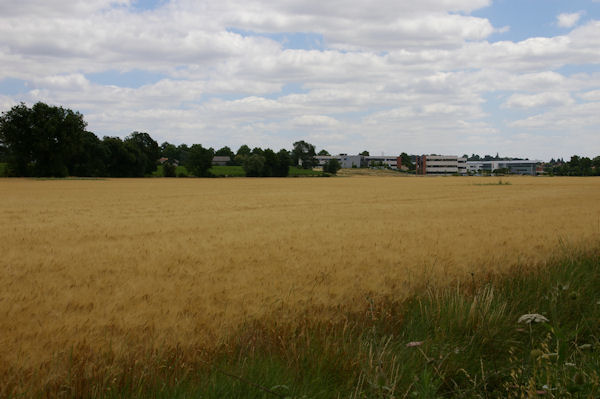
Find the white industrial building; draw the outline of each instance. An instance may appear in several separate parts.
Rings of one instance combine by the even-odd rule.
[[[534,160],[517,160],[469,161],[465,158],[454,155],[422,155],[416,157],[415,161],[416,171],[416,175],[464,175],[471,174],[492,173],[499,170],[505,170],[509,173],[527,175],[536,175],[536,166],[542,161]],[[373,166],[378,167],[382,166],[398,170],[401,165],[401,161],[399,156],[371,156],[341,154],[332,156],[315,156],[319,166],[323,166],[329,161],[337,158],[342,168],[364,168]]]
[[[319,166],[324,166],[329,160],[336,159],[339,161],[342,168],[357,168],[375,166],[380,166],[389,167],[395,169],[397,168],[398,158],[397,156],[370,156],[356,155],[341,154],[333,156],[316,156]]]
[[[491,161],[471,161],[467,162],[468,169],[470,173],[480,174],[483,173],[493,173],[499,170],[505,170],[512,174],[531,175],[536,175],[536,166],[542,161],[536,160],[495,160]]]
[[[389,167],[393,169],[397,169],[398,160],[399,156],[387,156],[384,155],[380,156],[362,156],[362,165],[366,167],[375,166],[380,166]]]
[[[465,175],[467,174],[467,159],[453,155],[422,155],[416,157],[416,175],[450,175],[454,174]]]

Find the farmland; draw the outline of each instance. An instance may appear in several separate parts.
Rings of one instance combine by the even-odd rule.
[[[322,179],[222,179],[0,180],[0,221],[3,227],[0,242],[0,381],[0,392],[10,386],[59,386],[67,378],[66,359],[87,359],[85,374],[117,373],[119,361],[129,362],[171,347],[193,354],[226,345],[241,325],[255,322],[291,323],[305,317],[333,321],[385,298],[404,298],[427,286],[444,286],[457,281],[469,281],[507,272],[517,265],[542,265],[561,255],[561,249],[589,245],[600,236],[600,179],[503,177],[509,184],[481,184],[497,180],[478,178],[355,177]]]

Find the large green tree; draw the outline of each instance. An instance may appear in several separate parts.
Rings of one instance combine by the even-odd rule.
[[[600,156],[593,159],[586,157],[581,157],[574,154],[568,162],[560,161],[562,162],[553,167],[548,168],[549,172],[556,175],[573,176],[585,176],[600,175]]]
[[[289,174],[289,170],[291,163],[291,158],[289,153],[286,149],[281,149],[277,154],[277,164],[274,175],[280,177],[287,177]]]
[[[0,142],[0,163],[8,162],[7,161],[7,148],[3,145],[1,141]]]
[[[136,177],[143,176],[143,170],[139,165],[136,158],[139,156],[139,151],[133,146],[128,146],[118,137],[104,137],[102,143],[108,153],[106,168],[108,176],[115,177]]]
[[[86,123],[80,113],[61,107],[52,106],[39,102],[30,108],[22,103],[3,113],[0,119],[0,145],[5,148],[5,157],[13,174],[20,176],[56,176],[60,177],[68,175],[86,134]]]
[[[250,156],[251,152],[251,150],[248,146],[244,144],[238,149],[236,154],[234,158],[234,163],[237,165],[243,165],[246,159]]]
[[[248,156],[251,154],[251,150],[249,146],[244,144],[245,145],[241,145],[239,149],[237,151],[236,156]]]
[[[600,156],[596,156],[592,161],[593,166],[595,170],[595,174],[598,175],[600,175]]]
[[[305,169],[310,169],[317,165],[318,163],[316,159],[315,146],[302,140],[297,142],[293,143],[292,157],[293,165],[300,166]]]
[[[94,134],[90,132],[85,132],[82,137],[82,140],[79,147],[71,161],[71,164],[69,168],[70,174],[76,176],[84,176],[99,177],[108,175],[107,166],[110,153],[102,141]]]
[[[177,161],[178,159],[180,165],[185,165],[187,162],[189,157],[190,151],[190,149],[187,144],[180,144],[177,148],[177,154],[178,156]]]
[[[264,176],[265,156],[257,154],[253,154],[244,159],[243,168],[245,172],[247,177],[257,177]]]
[[[138,155],[136,159],[136,169],[141,171],[141,175],[150,174],[157,169],[157,162],[160,157],[160,149],[158,144],[148,133],[135,131],[125,138],[124,142],[128,147],[132,147],[133,152],[138,152]]]
[[[172,163],[176,161],[179,161],[180,155],[179,157],[179,152],[177,146],[168,142],[163,142],[160,146],[160,156],[166,158]]]
[[[277,154],[273,150],[269,149],[265,149],[263,152],[263,156],[265,160],[262,176],[269,177],[276,176],[276,172],[278,167],[278,161]]]
[[[235,156],[235,153],[232,151],[230,147],[226,146],[223,147],[219,149],[215,152],[215,156],[229,156],[232,160]]]
[[[189,152],[188,158],[185,166],[191,173],[198,177],[206,177],[210,176],[209,168],[211,168],[214,155],[214,150],[211,148],[205,148],[199,144],[195,144],[190,147]]]
[[[407,153],[403,152],[400,155],[401,161],[401,165],[407,167],[409,171],[412,171],[416,169],[415,165],[412,163],[411,158]]]

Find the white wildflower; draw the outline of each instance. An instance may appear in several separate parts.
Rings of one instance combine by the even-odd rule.
[[[549,320],[544,316],[543,315],[534,313],[535,314],[527,314],[523,315],[518,319],[518,323],[525,323],[527,324],[545,322],[549,322]]]

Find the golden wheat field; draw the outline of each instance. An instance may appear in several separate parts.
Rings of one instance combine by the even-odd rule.
[[[498,178],[438,177],[349,177],[322,179],[169,179],[53,180],[0,179],[0,382],[36,379],[40,385],[61,377],[53,362],[75,352],[98,353],[109,351],[129,357],[163,346],[197,349],[216,345],[247,320],[276,318],[289,320],[306,311],[314,311],[314,317],[334,317],[343,311],[363,307],[368,299],[385,296],[404,297],[425,284],[446,284],[450,281],[476,278],[489,272],[502,273],[517,263],[531,265],[546,262],[563,245],[588,242],[600,238],[600,178],[502,178],[510,185],[497,185]]]

